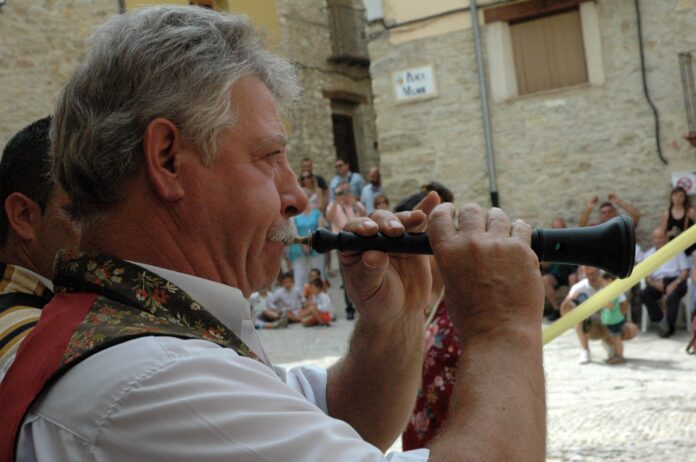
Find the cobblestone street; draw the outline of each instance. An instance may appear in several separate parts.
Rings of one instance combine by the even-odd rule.
[[[593,343],[593,362],[588,365],[577,364],[578,347],[574,332],[569,332],[545,347],[545,362],[548,392],[549,441],[548,460],[577,461],[655,461],[696,461],[696,358],[686,354],[685,347],[690,337],[682,330],[678,335],[667,340],[660,339],[655,332],[648,332],[625,344],[626,365],[608,366],[604,364],[605,353],[598,342]]]
[[[696,357],[685,354],[685,347],[690,337],[682,327],[677,335],[667,340],[660,339],[655,332],[648,332],[625,344],[626,364],[611,367],[603,363],[606,355],[599,342],[592,342],[592,364],[578,365],[579,348],[574,332],[567,332],[546,346],[544,350],[548,400],[548,461],[654,461],[669,462],[696,461]],[[284,330],[260,332],[261,338],[273,363],[289,366],[299,363],[310,363],[325,366],[332,364],[344,353],[353,323],[345,320],[344,312],[336,309],[340,319],[332,327],[307,329],[295,324]],[[333,300],[343,300],[334,290]],[[400,440],[392,448],[400,450]]]

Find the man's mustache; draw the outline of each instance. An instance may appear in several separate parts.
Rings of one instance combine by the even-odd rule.
[[[288,243],[292,242],[297,233],[294,224],[291,222],[285,222],[287,223],[273,225],[270,229],[267,235],[267,239],[272,242],[281,242]]]

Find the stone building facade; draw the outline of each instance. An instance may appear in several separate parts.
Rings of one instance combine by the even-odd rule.
[[[546,226],[555,215],[563,215],[572,226],[591,195],[605,196],[613,191],[644,212],[638,234],[643,245],[667,203],[671,172],[696,169],[696,151],[682,138],[686,127],[677,53],[696,50],[696,0],[641,1],[646,77],[652,98],[660,114],[661,144],[666,166],[656,156],[654,118],[643,94],[635,8],[632,0],[579,1],[588,77],[584,84],[521,95],[515,84],[508,43],[514,21],[491,20],[491,10],[524,3],[561,4],[573,2],[479,0],[482,48],[488,82],[497,185],[501,206],[513,216],[522,217],[537,226]],[[435,178],[453,189],[457,200],[490,205],[489,178],[482,122],[475,54],[468,0],[368,0],[367,50],[350,55],[361,43],[348,41],[337,52],[336,41],[345,40],[346,21],[364,16],[362,0],[258,0],[246,11],[242,0],[217,0],[220,7],[249,14],[253,21],[265,25],[276,48],[296,64],[305,91],[295,111],[288,118],[291,160],[297,169],[302,156],[314,159],[316,171],[330,178],[337,149],[336,123],[349,123],[354,139],[356,159],[363,173],[373,165],[381,165],[385,186],[393,202],[417,190],[420,184]],[[91,29],[122,8],[134,8],[146,2],[138,0],[13,0],[0,7],[0,96],[4,109],[0,114],[0,143],[4,144],[18,128],[51,112],[56,95],[84,52]],[[427,69],[433,86],[425,95],[397,99],[396,82],[406,71]],[[359,24],[351,30],[359,39],[364,32]],[[188,0],[162,0],[158,2],[186,4]]]
[[[11,136],[24,126],[37,119],[52,113],[54,104],[60,90],[73,71],[84,51],[93,28],[103,22],[107,15],[118,13],[118,2],[114,0],[15,0],[6,2],[0,9],[0,90],[0,148],[4,146]]]
[[[379,157],[376,145],[377,138],[372,100],[372,90],[369,72],[366,43],[362,42],[365,51],[358,51],[356,56],[345,56],[352,51],[343,47],[336,48],[334,43],[348,40],[347,46],[351,46],[351,40],[357,38],[360,47],[360,36],[364,34],[363,6],[360,0],[335,1],[329,0],[277,0],[281,39],[281,53],[289,58],[297,67],[303,90],[302,96],[289,122],[289,150],[293,164],[298,168],[300,159],[308,157],[314,160],[315,170],[327,179],[334,175],[333,168],[334,160],[343,149],[335,145],[347,141],[336,132],[338,123],[349,130],[352,126],[356,159],[360,170],[364,175],[369,168],[379,164]],[[351,27],[335,30],[342,25]]]
[[[564,216],[570,225],[577,224],[578,216],[592,195],[605,197],[612,191],[644,213],[638,230],[640,243],[648,246],[650,230],[659,224],[660,213],[668,206],[671,172],[696,169],[696,150],[682,138],[687,130],[678,59],[679,52],[696,51],[696,2],[689,0],[641,1],[646,76],[652,98],[659,112],[662,151],[669,164],[663,164],[657,156],[653,115],[643,93],[636,11],[633,0],[602,0],[578,3],[589,79],[583,84],[518,96],[509,72],[515,73],[510,47],[503,46],[510,34],[508,24],[487,20],[495,17],[488,10],[522,3],[547,5],[555,2],[507,2],[479,0],[482,48],[488,84],[495,165],[500,205],[512,216],[522,218],[536,226],[547,226],[555,215]],[[490,206],[489,181],[474,44],[468,1],[434,0],[426,8],[414,1],[383,0],[384,17],[369,24],[369,50],[381,164],[386,190],[394,197],[405,196],[430,179],[440,180],[455,192],[456,199]],[[422,97],[397,99],[398,79],[405,70],[431,68],[435,89]]]
[[[333,176],[333,162],[337,155],[334,137],[334,122],[337,117],[345,129],[352,129],[356,160],[363,173],[378,162],[374,117],[368,62],[336,58],[332,43],[331,14],[337,9],[361,20],[355,29],[355,34],[364,35],[363,9],[361,0],[335,2],[324,0],[258,0],[252,3],[238,0],[217,0],[211,3],[220,8],[249,15],[253,21],[267,30],[270,44],[296,65],[304,90],[296,108],[288,117],[289,149],[293,165],[298,169],[301,157],[310,157],[315,161],[315,171],[328,177]],[[4,103],[0,115],[0,145],[4,145],[17,130],[32,121],[51,113],[58,93],[85,51],[91,31],[111,14],[152,3],[188,5],[189,0],[12,0],[0,8],[0,63],[0,100]],[[363,40],[365,58],[367,50]]]

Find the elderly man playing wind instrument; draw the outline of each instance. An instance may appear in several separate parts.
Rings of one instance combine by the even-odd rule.
[[[254,29],[245,18],[192,7],[156,7],[114,17],[96,32],[90,50],[58,100],[53,131],[56,177],[70,195],[72,216],[84,227],[81,251],[60,253],[56,265],[56,295],[18,355],[0,391],[3,461],[15,455],[19,460],[174,461],[379,461],[406,424],[419,383],[423,340],[423,309],[431,293],[427,256],[388,255],[377,251],[340,255],[347,286],[360,312],[346,356],[328,370],[306,367],[288,371],[272,368],[254,333],[246,298],[254,291],[269,286],[277,274],[290,219],[304,209],[307,198],[299,187],[286,156],[286,134],[279,112],[297,96],[297,80],[289,63],[263,49]],[[545,454],[545,403],[540,326],[543,298],[537,259],[529,246],[531,229],[520,221],[512,223],[499,208],[485,214],[475,205],[462,206],[456,219],[452,204],[439,205],[434,192],[421,203],[418,211],[396,215],[383,210],[349,222],[347,229],[366,236],[381,232],[392,236],[427,228],[445,284],[450,315],[465,339],[447,427],[427,451],[389,454],[385,460],[543,461]],[[8,390],[16,391],[12,403],[5,399]]]

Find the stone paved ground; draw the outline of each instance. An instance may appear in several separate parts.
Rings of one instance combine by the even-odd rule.
[[[573,332],[567,332],[546,346],[544,350],[548,400],[548,461],[641,461],[680,462],[696,461],[696,357],[685,354],[685,346],[690,336],[682,328],[674,337],[667,340],[660,339],[655,332],[648,332],[625,344],[626,365],[608,366],[603,363],[606,355],[599,343],[592,343],[593,363],[579,366],[577,341]],[[289,366],[298,363],[310,363],[325,366],[332,364],[344,353],[353,323],[345,320],[345,313],[338,309],[339,320],[332,327],[307,329],[294,325],[285,330],[259,332],[273,363]],[[335,290],[333,300],[343,300]],[[398,441],[393,448],[400,448]]]

